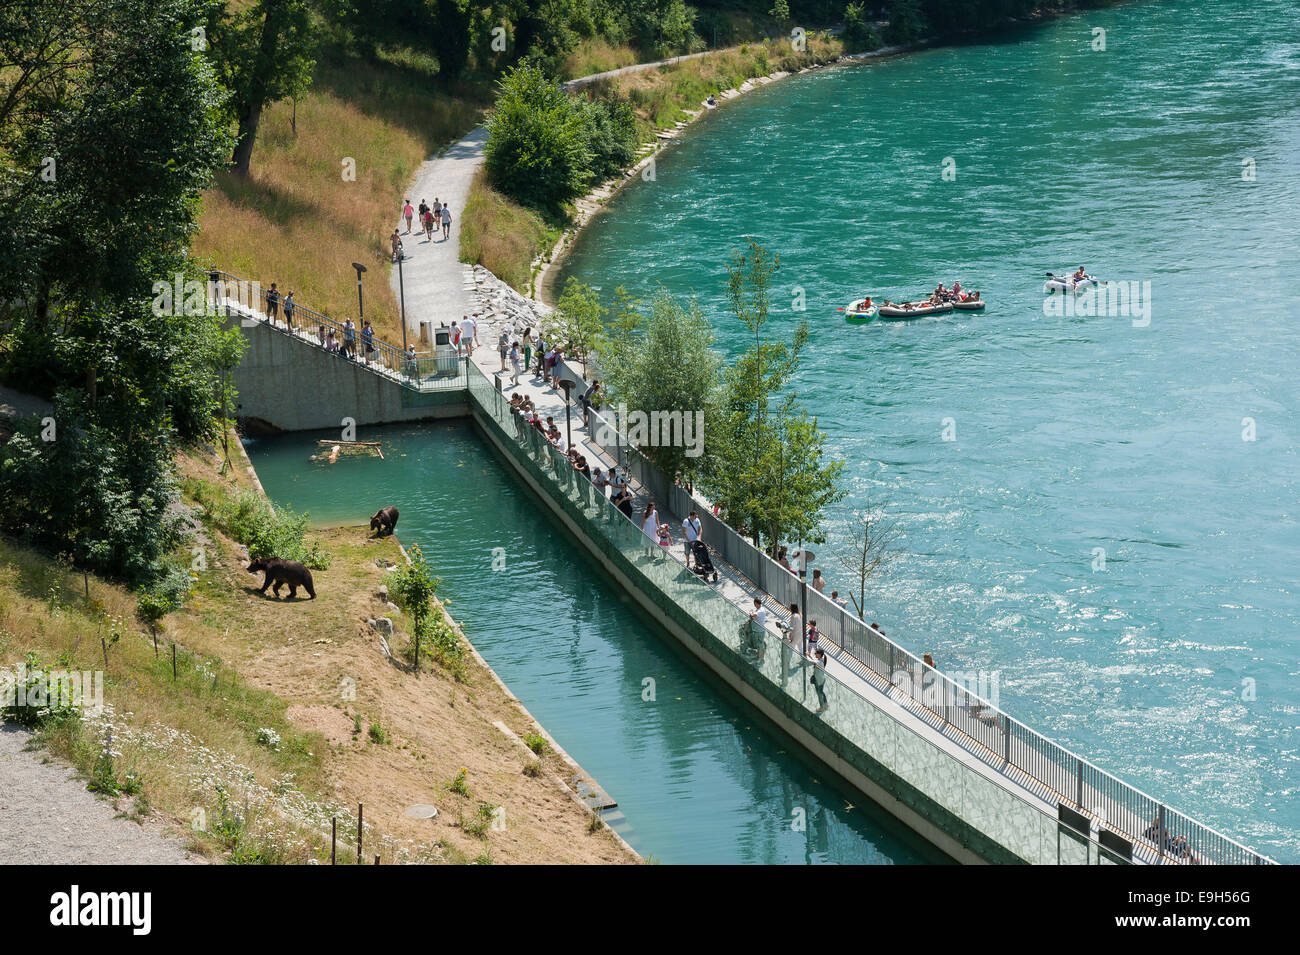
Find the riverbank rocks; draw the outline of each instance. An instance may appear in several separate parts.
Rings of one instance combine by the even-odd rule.
[[[393,562],[383,557],[375,558],[375,567],[382,569],[390,569],[396,566]]]
[[[374,628],[383,636],[387,637],[393,635],[394,631],[394,626],[392,620],[387,617],[381,617],[374,620]]]
[[[542,302],[526,298],[481,265],[465,266],[471,312],[478,312],[478,338],[481,347],[494,349],[501,331],[505,330],[513,341],[517,340],[526,329],[549,331],[553,326],[554,309]]]
[[[376,595],[379,599],[384,600],[387,604],[388,600],[389,594],[387,585],[380,585],[377,590]]]

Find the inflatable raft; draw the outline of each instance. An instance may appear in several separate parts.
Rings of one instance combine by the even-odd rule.
[[[969,311],[981,311],[985,308],[986,302],[982,300],[967,300],[954,302],[953,307],[958,310]]]
[[[897,305],[883,305],[878,308],[879,317],[893,320],[908,319],[944,314],[952,311],[955,306],[951,303],[943,303],[935,305],[928,302],[919,302],[915,303],[906,303],[908,307]]]
[[[865,308],[865,299],[853,302],[840,309],[844,314],[846,321],[853,323],[866,323],[872,321],[877,315],[879,307],[874,304]]]
[[[1059,291],[1078,291],[1087,287],[1099,285],[1099,280],[1090,275],[1076,282],[1072,277],[1062,277],[1053,275],[1047,279],[1044,285],[1044,292],[1050,294]]]

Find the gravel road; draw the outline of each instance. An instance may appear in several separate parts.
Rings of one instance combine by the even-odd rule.
[[[179,841],[162,833],[159,824],[142,825],[118,816],[112,805],[90,793],[72,769],[40,751],[25,751],[31,734],[18,727],[0,723],[0,864],[170,864],[203,863],[202,857],[187,852]]]

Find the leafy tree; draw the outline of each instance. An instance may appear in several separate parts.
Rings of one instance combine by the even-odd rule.
[[[820,540],[821,511],[844,494],[836,487],[843,462],[823,462],[825,436],[798,406],[796,393],[787,390],[797,370],[808,336],[806,323],[799,323],[788,340],[762,340],[769,314],[771,278],[780,262],[751,239],[748,252],[733,254],[728,294],[731,310],[755,336],[755,343],[726,370],[717,426],[709,431],[710,450],[701,484],[706,493],[727,507],[729,518],[746,522],[756,544],[774,546],[790,533],[809,541]]]
[[[418,673],[420,645],[431,635],[434,628],[434,614],[433,601],[441,581],[433,573],[417,542],[408,549],[409,563],[400,567],[391,575],[390,590],[403,610],[411,617],[413,633],[414,666]]]
[[[585,110],[533,65],[522,65],[509,70],[498,83],[498,97],[488,122],[488,138],[485,148],[485,169],[494,186],[518,201],[554,212],[564,203],[582,194],[592,178],[590,140]]]
[[[439,77],[448,82],[458,79],[466,66],[471,46],[470,28],[471,22],[470,5],[464,0],[435,0],[436,22],[432,38],[432,49],[439,62]]]
[[[670,420],[683,422],[682,431],[665,436],[660,423],[660,445],[642,445],[641,451],[666,475],[681,473],[693,479],[703,472],[710,448],[709,425],[718,417],[720,357],[713,349],[714,333],[695,301],[684,307],[662,291],[653,298],[649,313],[631,322],[625,314],[620,321],[637,329],[638,333],[601,352],[601,364],[612,395],[631,410],[650,416],[660,412]],[[685,443],[685,415],[703,414],[704,433],[692,430],[692,447]]]
[[[262,112],[266,106],[286,97],[299,94],[309,87],[314,60],[314,36],[308,0],[257,0],[252,5],[237,11],[222,11],[214,7],[208,30],[212,59],[231,95],[230,110],[238,130],[232,161],[235,173],[243,177],[249,176],[251,158]]]
[[[195,33],[209,11],[207,0],[17,0],[0,8],[0,74],[17,82],[0,93],[0,255],[0,376],[19,387],[54,400],[55,431],[29,424],[0,451],[0,525],[34,542],[69,553],[83,566],[134,579],[149,580],[161,572],[161,557],[174,541],[172,456],[176,443],[209,436],[215,424],[217,375],[209,351],[217,318],[152,308],[152,283],[190,277],[185,257],[199,197],[232,144],[222,116],[223,95],[203,54],[194,48]]]
[[[844,26],[841,36],[847,52],[868,52],[878,49],[883,45],[883,41],[865,12],[862,3],[849,3],[844,10]]]
[[[576,353],[582,360],[585,374],[588,359],[600,346],[605,334],[604,317],[608,312],[600,303],[599,295],[593,289],[570,276],[557,303],[555,316],[555,333],[560,341],[566,345],[566,355]]]
[[[596,182],[616,175],[631,165],[635,159],[638,142],[636,113],[627,98],[615,94],[612,98],[603,97],[592,100],[581,100],[587,132],[591,175]]]
[[[913,43],[920,39],[928,32],[929,26],[922,13],[919,0],[894,0],[890,7],[889,20],[884,33],[884,40],[891,45],[903,45]]]

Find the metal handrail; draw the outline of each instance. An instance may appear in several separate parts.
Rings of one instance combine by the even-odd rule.
[[[1170,861],[1196,861],[1213,864],[1274,864],[1272,860],[1212,828],[1177,811],[1021,723],[968,688],[956,682],[821,593],[808,586],[808,619],[828,622],[819,630],[874,674],[946,724],[958,730],[992,756],[1044,787],[1055,797]],[[589,416],[620,437],[613,449],[595,442],[596,428],[588,428],[594,444],[639,482],[651,495],[682,515],[694,508],[704,524],[703,537],[720,556],[784,606],[798,602],[798,579],[716,516],[683,487],[668,480],[639,450],[629,447],[618,428],[593,409]]]
[[[544,435],[530,433],[534,430],[516,410],[508,406],[496,383],[492,383],[492,394],[499,411],[514,420],[516,428],[516,440],[522,445],[531,445],[540,452],[543,459],[549,458],[551,463],[548,469],[539,459],[538,463],[565,492],[572,487],[577,478],[577,473],[567,456],[551,445]],[[615,506],[610,498],[596,489],[593,483],[590,488],[589,499],[593,504],[603,499],[608,519],[621,526],[625,521],[636,534],[644,536],[644,532],[636,520],[630,518]],[[1070,829],[1078,837],[1082,836],[1088,844],[1088,853],[1096,847],[1098,864],[1105,857],[1118,863],[1126,861],[1091,837],[1091,833],[1086,834]],[[685,559],[677,548],[662,549],[656,542],[647,537],[645,543],[646,547],[661,555],[660,559],[670,560],[686,569]],[[743,609],[737,607],[723,594],[694,574],[688,572],[681,579],[686,580],[688,586],[697,586],[705,589],[743,614]],[[934,746],[933,740],[927,739],[891,712],[880,710],[897,726],[913,737],[924,741],[927,745]],[[1037,805],[1025,800],[1025,805],[1034,812],[1046,818],[1062,833],[1070,828]],[[858,687],[842,681],[837,681],[841,687],[879,710]],[[501,424],[499,416],[488,414],[505,435],[509,434]],[[491,381],[482,369],[475,365],[475,369],[485,381]],[[955,759],[950,753],[942,753],[948,760]],[[782,634],[772,633],[778,639],[782,639]]]
[[[249,320],[253,320],[314,346],[327,350],[328,330],[335,333],[335,353],[343,360],[358,361],[371,370],[387,375],[412,390],[422,390],[421,383],[442,373],[437,356],[432,352],[415,352],[413,359],[399,347],[372,334],[370,352],[366,351],[361,329],[347,329],[344,324],[296,301],[287,310],[281,296],[274,319],[269,314],[267,292],[260,283],[244,279],[219,269],[206,269],[208,299],[215,304],[237,309]],[[453,377],[459,378],[464,376],[463,363],[458,359]],[[350,341],[352,346],[352,358],[347,354],[344,347]]]

